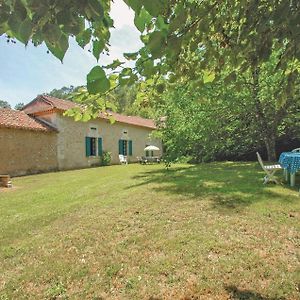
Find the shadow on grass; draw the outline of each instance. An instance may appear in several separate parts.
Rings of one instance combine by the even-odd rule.
[[[248,290],[241,290],[239,289],[235,286],[228,286],[226,287],[225,288],[228,293],[229,293],[230,297],[229,299],[236,300],[283,300],[286,298],[272,298],[263,296],[260,294],[256,292]]]
[[[227,162],[221,163],[217,163],[212,163],[179,167],[173,166],[170,170],[163,169],[146,171],[137,176],[134,176],[133,179],[139,180],[139,184],[127,187],[132,188],[145,185],[152,184],[151,189],[160,192],[164,192],[170,194],[183,195],[195,200],[210,199],[214,208],[232,209],[240,209],[256,202],[280,200],[286,202],[298,201],[298,197],[291,195],[284,195],[282,189],[274,184],[263,185],[262,180],[264,173],[256,164],[252,163]]]

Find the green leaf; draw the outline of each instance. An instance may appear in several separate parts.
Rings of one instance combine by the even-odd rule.
[[[21,24],[19,32],[19,38],[22,42],[26,44],[30,38],[30,35],[31,37],[33,27],[31,22],[29,18],[26,18]]]
[[[99,66],[95,66],[89,73],[87,76],[87,80],[90,81],[101,79],[106,77],[105,71]]]
[[[105,46],[105,44],[103,40],[97,40],[93,41],[93,54],[94,56],[97,60],[98,62],[100,54],[103,50]]]
[[[33,29],[31,21],[29,18],[27,18],[23,21],[21,21],[14,16],[11,16],[8,22],[8,25],[10,29],[13,36],[23,43],[26,44],[30,38],[30,37],[32,33],[32,29]]]
[[[49,6],[46,1],[34,0],[26,0],[28,7],[30,10],[30,11],[35,13],[35,16],[41,17],[45,16],[49,9]]]
[[[104,11],[100,0],[89,0],[87,1],[87,5],[85,8],[85,12],[89,20],[90,19],[94,19],[92,18],[99,19],[103,19],[104,15]]]
[[[54,45],[60,38],[62,34],[62,33],[59,26],[56,24],[46,24],[43,28],[43,32],[45,40],[49,43],[53,44]]]
[[[76,40],[80,47],[84,48],[90,41],[92,33],[91,29],[89,28],[85,30],[78,35],[76,36]]]
[[[117,82],[118,76],[119,75],[113,74],[109,76],[110,86],[111,88],[115,88],[117,86]]]
[[[114,26],[114,22],[112,18],[108,15],[105,15],[103,19],[103,23],[105,27],[110,28],[108,27],[112,27]]]
[[[155,31],[149,35],[149,41],[147,45],[146,45],[152,55],[153,58],[158,58],[161,56],[163,49],[164,44],[165,46],[165,38],[160,31]]]
[[[104,67],[104,68],[108,69],[112,69],[113,70],[117,68],[123,64],[125,63],[123,62],[122,62],[118,59],[115,60],[110,64]]]
[[[127,5],[129,5],[135,12],[139,13],[141,9],[142,5],[141,1],[139,0],[125,0],[123,1],[127,3]]]
[[[139,13],[136,12],[135,14],[134,23],[137,28],[140,32],[143,32],[145,29],[147,25],[148,25],[152,18],[150,14],[143,8],[142,8]]]
[[[10,16],[10,10],[9,6],[8,6],[4,4],[2,4],[0,12],[0,24],[2,24],[8,21]]]
[[[82,113],[80,112],[76,113],[74,116],[74,120],[77,121],[81,121],[82,117]]]
[[[136,60],[139,53],[140,52],[136,52],[134,53],[124,53],[123,56],[128,60]]]
[[[93,68],[87,76],[87,86],[88,92],[91,94],[104,93],[110,88],[110,81],[108,80],[104,71],[100,66],[97,66]]]
[[[19,19],[20,21],[24,21],[25,20],[27,16],[27,12],[25,7],[21,0],[16,0],[15,2],[14,9],[14,13],[18,20]]]
[[[119,75],[119,82],[121,86],[128,85],[135,83],[138,78],[137,77],[134,73],[133,73],[131,68],[124,68],[120,74]]]
[[[8,31],[8,27],[7,23],[4,23],[0,24],[0,35],[1,35],[6,32]]]
[[[60,38],[56,41],[54,45],[47,42],[46,43],[47,46],[51,53],[59,59],[61,60],[59,61],[63,61],[64,56],[69,46],[68,38],[65,34],[61,34]]]
[[[160,15],[159,15],[156,21],[156,25],[159,30],[165,31],[167,32],[169,25],[165,23],[164,18]]]
[[[141,68],[141,72],[140,70],[141,75],[148,77],[148,78],[155,74],[155,70],[156,71],[154,67],[154,63],[152,59],[149,59],[147,60],[143,62],[142,61]]]
[[[147,35],[141,35],[140,38],[143,43],[146,44],[149,42],[149,34],[145,34]],[[142,55],[141,51],[140,52]]]
[[[108,114],[108,118],[110,122],[110,124],[114,124],[116,121],[116,120],[113,116],[109,115]]]
[[[73,34],[73,35],[77,36],[79,33],[84,32],[85,26],[85,22],[83,17],[75,17],[77,18],[72,17],[72,20],[69,22],[64,24],[62,29],[65,33],[69,34]]]
[[[172,33],[177,30],[186,23],[187,14],[186,10],[182,9],[178,15],[170,22],[169,29],[169,33]]]
[[[84,113],[82,115],[81,121],[86,122],[90,120],[91,118],[91,113],[88,111],[84,111]]]
[[[215,73],[207,71],[204,71],[203,74],[203,82],[205,83],[209,83],[213,81],[214,81],[215,77]]]
[[[145,8],[149,13],[151,16],[156,17],[159,15],[164,11],[165,5],[166,2],[163,0],[144,0],[142,1],[143,3]]]

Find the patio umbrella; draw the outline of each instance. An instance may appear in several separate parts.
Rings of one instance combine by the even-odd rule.
[[[161,150],[157,147],[158,146],[151,145],[147,146],[144,150],[145,151],[157,151]]]

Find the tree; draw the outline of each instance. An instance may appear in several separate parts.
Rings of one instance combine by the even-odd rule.
[[[67,99],[71,101],[72,101],[72,97],[69,96],[73,95],[71,94],[77,92],[82,86],[75,87],[71,85],[72,86],[67,87],[63,87],[59,89],[54,89],[48,93],[44,93],[47,95],[58,98],[63,99]]]
[[[0,100],[0,108],[11,108],[10,104],[6,101],[2,100]]]
[[[21,102],[15,105],[15,110],[22,110],[25,105],[23,102]]]
[[[124,53],[125,59],[136,61],[135,68],[123,68],[123,62],[117,60],[105,67],[95,66],[87,76],[87,87],[90,94],[106,93],[112,87],[112,80],[121,85],[135,83],[138,74],[149,78],[156,74],[173,74],[173,77],[189,76],[191,80],[195,80],[195,69],[187,73],[185,69],[188,55],[203,50],[204,54],[200,63],[202,76],[208,71],[218,73],[223,66],[230,65],[242,72],[267,60],[271,54],[273,48],[280,49],[285,45],[285,50],[282,54],[279,65],[283,70],[291,60],[300,59],[299,41],[300,37],[300,3],[296,0],[271,0],[267,1],[247,0],[226,0],[222,1],[214,0],[193,1],[181,0],[124,0],[135,12],[134,24],[140,32],[144,46],[137,53]],[[8,39],[15,38],[26,45],[31,40],[35,46],[45,42],[50,52],[62,61],[69,44],[69,37],[74,36],[78,44],[83,47],[89,44],[97,61],[101,53],[108,50],[107,46],[110,38],[110,30],[113,26],[113,21],[109,16],[111,1],[107,0],[68,1],[48,0],[39,1],[3,0],[0,5],[0,34],[7,33]],[[118,76],[108,78],[104,70],[119,70]]]
[[[168,155],[171,160],[182,155],[190,155],[197,161],[239,156],[261,146],[266,146],[269,160],[276,160],[275,142],[278,138],[287,134],[295,128],[299,122],[298,117],[298,108],[300,104],[299,78],[287,76],[280,70],[274,70],[278,62],[279,53],[273,53],[267,62],[259,64],[259,74],[253,74],[250,70],[242,74],[226,72],[209,84],[195,85],[186,82],[172,84],[164,95],[166,102],[165,106],[161,109],[160,114],[166,116],[166,125],[161,127],[162,134],[167,150]],[[230,83],[225,83],[230,76]],[[289,94],[285,96],[287,90]],[[295,87],[294,91],[291,86]]]
[[[128,87],[126,86],[117,86],[107,94],[105,98],[106,102],[111,104],[116,112],[128,115],[132,115],[151,118],[154,117],[154,106],[151,105],[154,104],[148,100],[152,99],[150,94],[148,93],[147,86],[145,82],[137,82],[133,85]],[[59,89],[54,89],[48,93],[44,93],[47,95],[58,98],[76,102],[78,101],[81,102],[81,91],[86,91],[86,88],[83,86],[70,86],[68,87],[63,87]]]

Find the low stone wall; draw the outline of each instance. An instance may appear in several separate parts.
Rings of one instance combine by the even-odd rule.
[[[16,176],[46,172],[58,170],[57,149],[57,132],[44,132],[18,129],[4,128],[0,128],[0,174],[8,174],[11,176]]]

